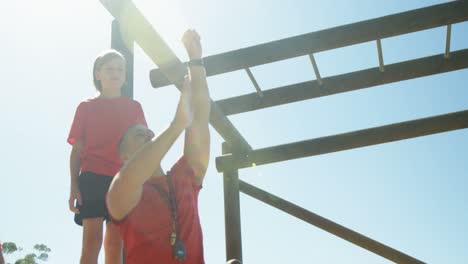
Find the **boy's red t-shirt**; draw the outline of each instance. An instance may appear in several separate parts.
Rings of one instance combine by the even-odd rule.
[[[131,125],[140,124],[147,126],[143,111],[140,104],[136,101],[124,96],[113,98],[102,98],[98,97],[86,100],[80,103],[76,111],[75,115],[67,141],[72,145],[77,141],[83,142],[83,147],[80,156],[80,167],[81,171],[87,171],[110,176],[114,176],[120,168],[121,162],[118,153],[118,145],[122,136]]]
[[[174,258],[170,241],[170,235],[173,230],[171,214],[167,201],[161,195],[152,185],[156,184],[160,186],[167,192],[169,192],[168,186],[165,177],[160,177],[148,180],[144,185],[142,195],[140,201],[132,211],[122,220],[113,222],[119,226],[120,233],[123,240],[126,253],[126,264],[152,264],[156,263],[173,264],[183,263],[186,264],[204,264],[202,229],[200,223],[198,209],[198,197],[201,186],[196,182],[194,173],[184,156],[173,167],[168,173],[172,180],[176,195],[179,234],[180,238],[185,244],[187,257],[185,261],[180,262]]]

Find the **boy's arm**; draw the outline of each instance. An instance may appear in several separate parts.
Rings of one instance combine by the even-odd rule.
[[[70,156],[70,191],[69,204],[69,208],[73,213],[79,214],[79,210],[75,207],[75,200],[80,206],[82,202],[81,198],[81,194],[78,185],[78,178],[80,171],[80,154],[82,150],[83,145],[81,141],[76,141],[73,145]]]

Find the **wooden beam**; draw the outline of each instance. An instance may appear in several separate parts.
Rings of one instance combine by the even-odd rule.
[[[461,22],[468,20],[468,1],[450,1],[450,2],[368,20],[336,27],[293,37],[241,49],[204,58],[208,76],[215,75],[291,58],[366,42],[433,28]],[[151,83],[155,88],[172,84],[162,73],[160,69],[153,69],[150,74]]]
[[[239,185],[240,191],[267,204],[319,228],[325,231],[363,248],[396,263],[425,263],[417,259],[370,238],[336,223],[321,216],[313,213],[307,210],[281,198],[256,187],[240,180]]]
[[[182,81],[187,72],[186,66],[179,60],[175,54],[155,30],[143,15],[137,8],[131,0],[100,0],[101,2],[120,24],[120,30],[123,36],[137,43],[161,70],[161,74],[164,74],[170,82],[175,84],[180,91]],[[220,110],[214,102],[212,102],[210,121],[213,126],[222,137],[236,147],[238,152],[245,152],[251,150],[251,147],[229,120]]]
[[[314,139],[297,142],[255,150],[244,156],[229,154],[216,158],[216,167],[219,172],[235,170],[250,167],[255,163],[255,166],[311,156],[324,154],[379,144],[391,142],[423,136],[455,130],[460,129],[468,128],[468,110],[456,112],[393,124],[356,131]]]
[[[385,84],[432,75],[468,68],[468,49],[450,52],[450,59],[445,59],[443,54],[387,65],[385,65],[385,72],[380,72],[378,68],[372,68],[350,73],[343,74],[335,76],[323,78],[323,84],[319,85],[317,81],[309,81],[267,90],[263,91],[263,96],[261,99],[254,93],[224,99],[216,102],[224,114],[229,115],[237,114],[290,103],[326,96],[362,89]]]

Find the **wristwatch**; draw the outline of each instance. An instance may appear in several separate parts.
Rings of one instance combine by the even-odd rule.
[[[202,58],[198,59],[193,59],[187,62],[187,66],[198,66],[205,67],[204,62]]]

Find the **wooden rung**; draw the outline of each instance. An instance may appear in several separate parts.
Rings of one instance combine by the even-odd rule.
[[[250,69],[248,68],[245,69],[249,77],[252,82],[253,83],[258,95],[261,97],[263,97],[263,93],[258,84]]]
[[[323,83],[322,79],[320,74],[314,57],[313,54],[309,54],[309,56],[316,78],[319,85],[322,85]]]
[[[384,66],[383,57],[381,41],[380,39],[377,39],[377,46],[379,62],[379,70],[380,72],[384,72],[385,70]]]
[[[444,56],[445,58],[449,58],[450,56],[450,50],[451,34],[451,24],[449,24],[447,25],[446,42],[446,47]]]

